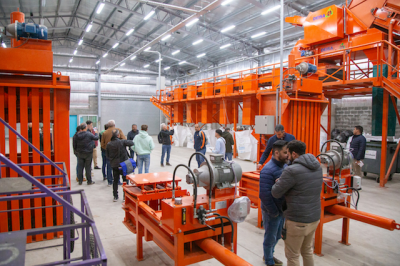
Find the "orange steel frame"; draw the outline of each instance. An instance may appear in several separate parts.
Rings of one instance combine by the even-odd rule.
[[[28,135],[28,123],[32,123],[31,135],[32,143],[38,148],[42,145],[44,154],[53,161],[64,162],[69,175],[70,160],[69,155],[69,108],[70,86],[69,76],[62,76],[60,72],[53,74],[53,55],[51,51],[51,41],[23,39],[19,41],[12,40],[12,46],[23,45],[17,48],[0,48],[0,100],[0,117],[16,129],[20,123],[20,132],[23,137],[30,139]],[[35,228],[62,224],[62,208],[46,208],[42,214],[42,209],[26,210],[20,212],[0,213],[0,232],[14,231],[24,229],[30,229],[33,223]],[[0,153],[4,154],[15,163],[41,163],[39,154],[28,150],[28,146],[23,143],[19,145],[15,134],[10,134],[7,143],[5,133],[5,127],[0,124]],[[43,202],[39,199],[31,201],[27,200],[13,201],[7,206],[7,202],[0,203],[0,211],[11,209],[38,207],[53,205],[51,198],[45,198]],[[39,176],[54,175],[50,166],[28,166],[22,167],[32,175]],[[3,167],[1,171],[1,178],[18,177],[17,173]],[[54,233],[49,233],[44,236],[38,235],[28,238],[28,242],[54,238]],[[58,186],[61,178],[43,179],[43,183],[48,186]],[[11,18],[23,22],[23,13],[13,12]],[[58,232],[55,236],[60,237],[63,232]],[[42,137],[40,137],[40,130],[42,130]]]
[[[176,266],[193,264],[214,257],[218,259],[216,254],[209,250],[205,251],[203,246],[215,245],[221,241],[221,225],[219,219],[207,222],[208,225],[213,227],[215,231],[200,223],[193,216],[193,197],[185,190],[178,186],[180,178],[175,179],[176,185],[175,195],[182,198],[182,205],[176,205],[172,199],[172,174],[168,172],[141,174],[136,175],[132,174],[127,176],[133,185],[123,185],[125,201],[122,208],[125,212],[125,217],[123,222],[128,229],[136,235],[137,260],[143,260],[143,236],[145,241],[153,241],[174,261]],[[225,265],[251,265],[227,250],[231,250],[231,225],[225,221],[223,226],[225,242],[222,254]],[[227,210],[233,202],[234,194],[234,188],[220,189],[213,188],[212,208],[216,209],[216,202],[226,201],[226,208],[214,211],[223,216],[227,216]],[[208,191],[207,195],[197,195],[197,209],[201,205],[208,210]],[[234,254],[237,250],[237,224],[233,223],[235,232],[233,242]],[[233,264],[227,263],[234,260]],[[211,239],[215,241],[206,242]],[[181,222],[184,218],[185,223]]]

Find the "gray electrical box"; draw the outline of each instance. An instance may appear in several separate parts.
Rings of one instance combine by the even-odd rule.
[[[255,133],[258,134],[267,134],[271,135],[274,134],[275,124],[275,116],[255,116]]]

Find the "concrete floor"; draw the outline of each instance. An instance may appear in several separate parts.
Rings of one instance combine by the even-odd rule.
[[[79,187],[75,179],[74,170],[71,176],[72,189],[84,189],[86,193],[108,260],[108,265],[141,265],[145,266],[156,265],[174,265],[173,261],[153,242],[144,242],[144,260],[139,263],[136,259],[136,235],[132,234],[122,223],[124,216],[124,212],[121,208],[121,200],[113,203],[112,188],[107,186],[107,182],[102,180],[101,170],[94,170],[94,180],[96,184],[92,186],[83,185]],[[350,265],[355,266],[360,265],[400,265],[400,231],[390,231],[352,220],[350,224],[350,247],[338,243],[341,236],[341,219],[327,224],[324,226],[323,249],[324,257],[315,256],[315,265]],[[392,181],[388,183],[386,188],[379,188],[374,175],[370,175],[363,179],[363,188],[359,205],[360,210],[394,219],[400,223],[400,215],[398,202],[400,202],[400,175],[395,175]],[[245,222],[238,225],[238,255],[253,265],[264,265],[262,260],[263,254],[262,244],[263,240],[263,230],[256,228],[257,215],[256,210],[252,210]],[[161,146],[154,136],[155,148],[151,155],[151,161],[150,172],[173,171],[175,165],[182,163],[187,164],[188,158],[193,151],[189,149],[180,147],[172,147],[171,167],[160,167]],[[26,252],[26,265],[35,265],[62,259],[62,248],[53,248],[43,250]],[[27,249],[45,246],[49,246],[62,243],[60,239],[28,244]],[[281,239],[276,247],[275,256],[286,263],[284,252],[284,243]],[[243,171],[255,170],[255,166],[251,163],[239,160],[234,160],[242,166]],[[214,259],[199,263],[194,265],[222,265]],[[76,249],[72,255],[77,258],[81,249],[80,243],[76,243]],[[71,169],[76,168],[76,157],[71,152]],[[192,193],[192,187],[181,181],[180,185]],[[178,177],[184,177],[186,172],[182,169],[178,171]],[[74,205],[79,206],[79,199],[74,199]],[[205,189],[199,189],[199,194],[205,194]],[[101,157],[99,152],[98,162],[101,166]],[[197,165],[194,160],[191,165]],[[118,193],[122,193],[121,186]]]

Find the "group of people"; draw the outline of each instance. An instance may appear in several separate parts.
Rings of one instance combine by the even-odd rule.
[[[283,265],[282,261],[274,257],[275,246],[282,237],[285,242],[285,254],[288,266],[300,266],[299,259],[302,255],[304,266],[313,266],[313,236],[320,222],[321,210],[320,196],[323,179],[322,169],[319,162],[314,155],[306,153],[306,143],[296,140],[294,136],[285,132],[283,125],[276,125],[275,130],[275,135],[268,140],[267,146],[259,162],[260,174],[260,188],[259,197],[261,201],[261,205],[264,229],[265,229],[263,247],[265,265]],[[354,158],[353,167],[356,175],[361,173],[360,162],[364,159],[366,142],[362,126],[356,126],[353,132],[354,136],[350,144],[350,149]],[[272,158],[262,167],[269,156],[272,150]]]

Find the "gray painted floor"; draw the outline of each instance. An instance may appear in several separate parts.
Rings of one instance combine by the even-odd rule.
[[[101,170],[94,170],[95,185],[91,186],[86,185],[78,186],[75,177],[73,170],[71,179],[72,189],[84,189],[87,195],[108,259],[109,265],[159,265],[174,265],[173,261],[153,242],[144,242],[144,260],[139,263],[136,259],[136,236],[126,229],[122,222],[125,213],[121,208],[121,201],[113,203],[112,188],[102,181]],[[341,236],[341,219],[324,225],[323,249],[324,257],[315,257],[315,265],[350,265],[355,266],[360,265],[400,265],[400,232],[385,230],[352,220],[350,224],[350,246],[345,246],[338,243]],[[386,188],[380,188],[372,174],[363,179],[363,188],[359,205],[360,210],[394,219],[400,223],[400,175],[395,175],[392,181],[388,183]],[[264,265],[262,260],[263,254],[262,248],[263,236],[263,230],[256,228],[257,213],[253,208],[246,221],[238,225],[238,255],[254,265]],[[26,257],[26,265],[35,265],[62,259],[62,248],[52,248],[44,250],[27,252]],[[192,152],[189,148],[173,147],[170,163],[174,166],[180,163],[187,164],[188,158]],[[154,138],[156,147],[151,156],[150,172],[173,171],[173,167],[160,168],[161,147]],[[63,243],[59,239],[30,244],[26,248],[31,248],[54,245]],[[276,257],[286,262],[284,254],[284,244],[281,239],[276,247],[275,253]],[[234,160],[242,166],[243,171],[255,170],[255,166],[251,163],[238,160]],[[199,263],[194,265],[222,265],[214,259]],[[71,152],[71,169],[76,168],[76,157]],[[78,257],[81,250],[80,244],[78,242],[73,256]],[[180,185],[192,193],[192,187],[181,181]],[[178,170],[178,176],[183,178],[186,174],[184,170]],[[74,199],[75,206],[80,206],[79,199]],[[205,189],[199,189],[199,194],[205,194]],[[101,157],[99,152],[99,163],[101,166]],[[120,198],[123,189],[120,187]],[[194,160],[191,165],[197,165]]]

